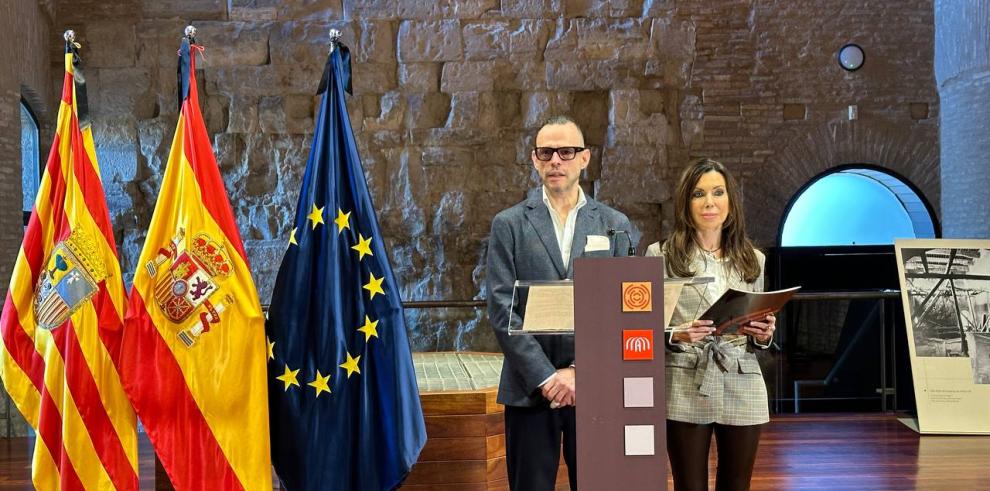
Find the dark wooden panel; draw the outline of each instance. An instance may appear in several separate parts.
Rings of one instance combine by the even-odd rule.
[[[406,484],[440,484],[463,483],[486,483],[488,464],[486,460],[477,460],[469,461],[461,460],[458,461],[420,462],[415,465],[406,481]]]
[[[485,414],[501,412],[505,409],[496,402],[497,388],[475,391],[451,392],[428,392],[420,394],[421,402],[424,414],[428,416],[437,415],[452,415]]]
[[[489,414],[455,415],[443,415],[425,416],[427,434],[431,438],[486,436],[504,432],[504,425],[503,414],[501,412]]]
[[[488,460],[487,465],[486,481],[489,482],[507,478],[507,472],[506,468],[505,457],[500,457],[498,458]]]
[[[504,418],[504,412],[499,412],[497,413],[489,414],[487,418],[487,435],[503,434],[505,433]]]
[[[458,483],[454,484],[412,484],[414,485],[405,484],[401,486],[401,490],[406,491],[486,491],[490,488],[484,483]]]
[[[481,436],[477,437],[449,438],[429,438],[420,455],[419,462],[462,460],[486,460],[490,458],[487,449],[487,437]]]
[[[487,483],[486,491],[509,491],[508,481],[507,478],[505,478],[492,481]]]
[[[499,457],[505,457],[505,435],[503,434],[487,437],[486,442],[487,458]]]

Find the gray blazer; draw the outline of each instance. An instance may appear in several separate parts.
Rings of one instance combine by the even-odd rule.
[[[563,264],[550,213],[542,199],[541,188],[535,188],[529,192],[526,200],[497,214],[493,220],[487,255],[487,277],[488,315],[498,341],[505,356],[497,399],[499,403],[512,406],[535,406],[549,404],[537,387],[557,370],[574,364],[574,345],[572,336],[509,336],[507,329],[515,280],[560,280],[573,278],[573,258],[584,256],[625,256],[629,245],[628,235],[620,234],[610,238],[610,250],[584,253],[588,235],[607,236],[610,229],[632,232],[632,226],[625,215],[588,197],[586,205],[578,210],[569,265]]]

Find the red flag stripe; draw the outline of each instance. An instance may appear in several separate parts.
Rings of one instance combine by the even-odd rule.
[[[54,341],[65,363],[65,383],[76,405],[77,409],[90,437],[97,455],[117,489],[138,489],[138,476],[131,466],[122,443],[100,397],[99,390],[85,359],[76,333],[74,323],[70,320],[53,332]]]
[[[123,320],[118,313],[117,307],[113,302],[105,280],[98,285],[99,291],[91,300],[99,318],[99,333],[102,341],[118,374],[121,373],[120,357],[121,341],[123,330]],[[103,322],[107,320],[112,322]]]
[[[9,292],[8,292],[3,310],[2,325],[0,325],[0,332],[6,349],[14,361],[28,377],[39,392],[43,390],[44,380],[44,360],[35,348],[33,340],[29,337],[20,324],[17,309]]]
[[[74,80],[73,73],[68,71],[68,66],[66,66],[65,74],[63,80],[63,88],[61,100],[67,104],[71,105],[73,101],[74,89]]]
[[[112,227],[104,198],[105,194],[100,177],[97,173],[91,161],[83,143],[82,133],[74,131],[73,135],[80,136],[72,139],[72,151],[74,155],[73,164],[75,177],[84,197],[89,214],[99,229],[103,234],[109,249],[117,256],[117,252]],[[72,127],[78,127],[78,122],[75,114],[72,114]]]
[[[227,193],[213,154],[207,130],[199,107],[197,85],[195,77],[195,51],[191,56],[190,85],[189,97],[182,103],[183,122],[186,128],[183,134],[183,151],[195,174],[201,191],[201,198],[204,206],[224,233],[227,239],[239,253],[245,265],[249,265],[233,212],[227,197]]]
[[[62,490],[85,490],[82,483],[72,464],[68,459],[62,440],[62,418],[57,406],[45,387],[43,387],[41,393],[41,405],[39,423],[37,430],[38,435],[48,449],[59,472]]]
[[[163,465],[176,489],[244,489],[241,484],[187,386],[182,371],[168,346],[151,320],[142,297],[137,291],[132,291],[129,303],[128,329],[137,330],[129,334],[131,340],[123,354],[125,366],[133,367],[124,373],[125,388],[146,428],[149,437],[156,448],[172,448],[179,442],[192,443],[180,452],[158,453]],[[140,390],[137,386],[148,380],[156,380],[156,391]]]

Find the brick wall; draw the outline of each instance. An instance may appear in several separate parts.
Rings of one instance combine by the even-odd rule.
[[[20,104],[23,97],[38,117],[41,128],[42,155],[46,154],[51,142],[51,126],[56,98],[53,92],[50,49],[54,8],[50,1],[12,0],[0,3],[0,46],[4,47],[0,52],[0,196],[6,197],[6,206],[0,208],[0,284],[6,293],[14,263],[23,235],[23,217],[21,207],[21,137]],[[26,423],[9,401],[4,391],[0,390],[0,437],[27,434]]]

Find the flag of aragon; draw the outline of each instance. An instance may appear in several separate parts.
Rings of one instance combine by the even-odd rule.
[[[37,433],[32,464],[32,478],[35,489],[138,489],[136,420],[122,386],[118,361],[126,299],[110,220],[86,111],[85,84],[76,45],[67,32],[64,82],[53,142],[36,199],[16,262],[0,320],[2,343],[0,350],[0,375],[11,399]]]
[[[195,79],[195,52],[203,49],[187,36],[182,42],[179,57],[180,115],[158,198],[134,278],[125,325],[122,354],[124,386],[174,487],[179,490],[272,489],[267,399],[266,350],[263,315],[244,250],[200,110]]]

